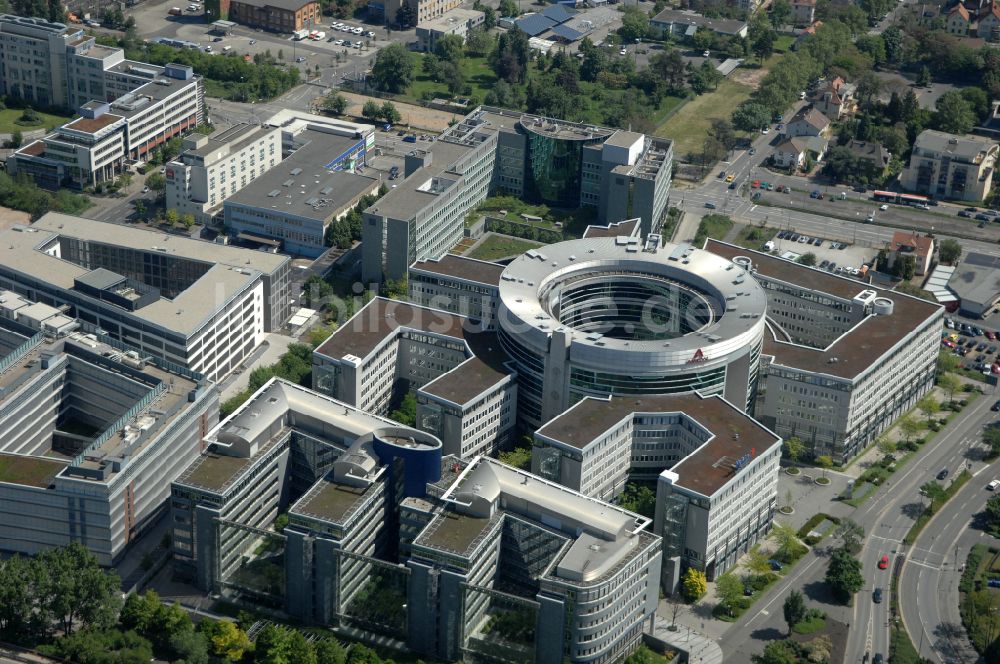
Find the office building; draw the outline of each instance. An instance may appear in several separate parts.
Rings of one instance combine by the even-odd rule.
[[[320,27],[322,20],[320,3],[315,0],[228,0],[228,14],[221,17],[248,27],[257,28],[280,33],[289,34],[302,29]]]
[[[0,287],[53,306],[68,307],[72,315],[105,331],[112,338],[135,347],[143,354],[164,359],[215,380],[232,372],[263,340],[266,333],[281,327],[290,314],[290,261],[287,257],[50,212],[28,228],[20,226],[1,232]]]
[[[213,135],[194,134],[184,139],[184,151],[165,167],[167,209],[174,209],[180,214],[193,214],[198,223],[209,224],[222,209],[222,203],[228,197],[232,196],[282,161],[281,130],[271,127],[259,127],[242,123],[217,131]]]
[[[469,31],[483,24],[486,15],[480,11],[457,7],[436,18],[419,22],[416,28],[417,44],[418,49],[425,52],[433,52],[438,39],[446,35],[457,35],[464,42]]]
[[[40,106],[66,107],[70,105],[68,94],[68,83],[66,67],[67,44],[84,37],[83,30],[78,28],[69,29],[66,25],[41,19],[5,14],[0,16],[0,94],[12,96]]]
[[[438,259],[419,261],[410,266],[407,285],[409,300],[415,304],[436,309],[440,309],[478,321],[483,329],[495,331],[500,279],[504,266],[495,263],[447,254]]]
[[[468,461],[442,455],[442,442],[434,436],[357,409],[279,379],[273,379],[207,435],[208,448],[172,486],[174,569],[204,590],[265,600],[306,622],[369,637],[446,662],[488,653],[493,661],[516,663],[615,662],[628,655],[639,643],[643,626],[655,613],[660,562],[660,539],[649,532],[650,520],[481,456]],[[284,511],[289,523],[280,534],[271,524]]]
[[[781,439],[721,397],[691,394],[659,396],[613,396],[602,399],[586,397],[535,432],[531,472],[593,497],[612,501],[622,493],[626,480],[657,481],[655,533],[663,538],[663,584],[666,592],[675,592],[681,566],[699,568],[711,580],[731,568],[737,559],[769,531],[776,505]]]
[[[118,562],[130,543],[150,528],[167,509],[171,481],[200,455],[201,436],[218,412],[218,392],[199,376],[83,329],[86,325],[45,304],[32,302],[10,291],[0,293],[0,545],[7,552],[30,555],[75,542],[82,543],[106,567]]]
[[[785,439],[795,436],[804,442],[811,456],[831,456],[835,463],[843,463],[866,448],[900,416],[909,411],[934,385],[944,308],[931,302],[894,291],[888,291],[763,253],[709,239],[705,249],[734,263],[765,291],[767,298],[767,325],[754,415],[763,425]]]
[[[385,415],[405,391],[414,390],[417,402],[416,427],[441,439],[445,453],[467,458],[480,454],[495,453],[513,434],[517,404],[517,387],[514,375],[503,364],[508,360],[501,350],[494,333],[483,330],[478,323],[459,315],[379,297],[374,299],[337,330],[313,352],[313,389],[365,411]]]
[[[347,215],[365,195],[377,195],[381,184],[380,178],[363,175],[366,151],[364,136],[346,136],[315,130],[306,130],[296,137],[297,148],[281,165],[259,176],[252,187],[244,188],[224,201],[224,224],[231,234],[254,241],[273,244],[283,252],[317,258],[326,248],[325,232],[330,223]]]
[[[955,135],[933,130],[924,130],[915,141],[909,163],[900,176],[900,185],[907,190],[937,198],[965,201],[982,202],[991,191],[994,171],[999,147],[995,141],[979,137]]]
[[[365,212],[363,252],[363,278],[366,283],[402,279],[413,262],[440,258],[463,237],[465,214],[491,193],[502,193],[557,207],[595,206],[601,224],[639,217],[643,235],[656,231],[666,211],[672,167],[672,142],[631,132],[569,122],[488,107],[479,107],[436,139],[428,148],[417,149],[406,156],[404,181]]]
[[[419,27],[422,23],[439,18],[461,6],[460,0],[407,0],[414,11],[416,25],[408,27]],[[404,0],[368,0],[367,9],[372,19],[384,22],[388,25],[396,26],[398,13],[403,4]]]
[[[30,176],[38,186],[55,192],[64,186],[75,189],[97,186],[114,180],[122,170],[126,153],[124,134],[125,118],[108,112],[108,105],[91,102],[81,108],[82,117],[63,125],[41,139],[29,143],[12,154],[7,161],[7,171],[12,174],[22,173]]]
[[[527,428],[536,429],[585,396],[603,397],[612,394],[656,395],[699,391],[703,395],[721,394],[744,411],[753,409],[765,323],[766,295],[745,270],[688,244],[662,244],[655,234],[642,241],[636,237],[603,237],[568,241],[531,250],[511,262],[501,276],[499,291],[498,334],[501,344],[518,369],[518,417]]]

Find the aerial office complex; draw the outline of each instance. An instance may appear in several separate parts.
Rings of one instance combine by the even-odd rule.
[[[482,456],[467,460],[442,455],[442,442],[434,437],[275,378],[208,434],[209,449],[172,486],[174,553],[179,569],[205,590],[249,593],[280,606],[301,619],[370,635],[434,658],[452,662],[480,651],[504,662],[616,662],[635,648],[658,602],[659,538],[648,532],[650,520]],[[282,535],[266,529],[277,514],[287,509],[289,523]]]
[[[598,499],[611,500],[622,494],[627,479],[657,481],[655,533],[663,538],[664,588],[675,589],[681,564],[702,570],[710,580],[724,572],[769,530],[775,510],[781,439],[719,396],[685,395],[659,396],[617,396],[600,399],[586,397],[535,432],[532,459],[532,472]]]
[[[799,437],[814,456],[830,455],[838,464],[860,452],[933,387],[944,311],[939,305],[904,294],[884,290],[755,251],[709,240],[705,249],[740,264],[766,292],[768,322],[755,417],[784,438]]]
[[[230,374],[263,340],[265,333],[281,327],[290,314],[290,281],[288,257],[49,212],[30,227],[17,226],[1,233],[0,287],[53,306],[68,306],[75,316],[148,355],[164,359],[214,379]]]
[[[481,454],[495,453],[513,434],[517,404],[517,385],[513,373],[504,367],[506,360],[494,333],[480,330],[477,323],[462,316],[383,298],[376,298],[334,332],[313,354],[313,388],[367,412],[388,415],[393,398],[407,390],[415,390],[417,402],[417,428],[441,438],[445,452],[466,458]]]
[[[10,291],[0,291],[0,484],[0,545],[5,551],[32,554],[76,541],[87,547],[103,566],[113,564],[128,546],[164,513],[172,480],[200,454],[202,436],[218,412],[218,393],[197,375],[91,333],[85,333],[80,323],[47,304],[31,302]]]
[[[41,19],[4,15],[0,17],[0,94],[8,94],[36,104],[70,108],[84,116],[19,149],[7,161],[8,171],[26,173],[44,188],[97,186],[118,176],[127,161],[145,161],[155,148],[204,121],[203,81],[189,66],[174,64],[159,66],[125,59],[124,49],[96,44],[95,38],[79,29]]]
[[[672,161],[672,142],[631,132],[546,118],[490,107],[479,107],[436,139],[429,147],[416,149],[406,156],[403,182],[365,212],[363,255],[363,279],[368,283],[404,277],[413,262],[440,258],[462,237],[466,213],[494,191],[558,207],[594,206],[602,224],[640,217],[643,235],[657,230],[665,212],[670,189]]]

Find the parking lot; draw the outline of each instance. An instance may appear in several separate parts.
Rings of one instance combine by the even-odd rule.
[[[865,265],[870,265],[873,258],[872,249],[842,242],[835,242],[822,238],[806,236],[791,230],[779,230],[772,239],[775,249],[781,256],[790,260],[796,260],[807,253],[811,253],[816,256],[815,267],[841,276],[862,278],[866,270]]]
[[[1000,334],[995,330],[946,317],[942,341],[944,346],[952,349],[961,359],[961,366],[965,369],[987,373],[1000,374],[1000,358],[997,354],[1000,349]]]

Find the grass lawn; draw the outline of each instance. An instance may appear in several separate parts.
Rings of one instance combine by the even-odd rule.
[[[703,217],[698,228],[693,242],[694,246],[702,246],[706,238],[710,238],[718,240],[722,240],[732,228],[734,224],[731,218],[725,215],[717,214],[710,214]]]
[[[812,616],[794,625],[793,630],[796,634],[803,634],[801,635],[811,634],[819,631],[825,629],[826,625],[826,617],[819,615],[821,616]]]
[[[481,243],[477,248],[467,255],[468,257],[481,260],[494,260],[523,253],[528,250],[542,245],[536,242],[505,236],[492,235]]]
[[[763,244],[774,236],[775,232],[773,229],[763,228],[753,225],[743,226],[735,240],[735,244],[753,250],[762,251]]]
[[[21,109],[15,109],[10,108],[0,111],[0,133],[13,133],[19,131],[23,132],[60,125],[70,120],[74,116],[68,116],[56,115],[42,112],[38,112],[40,123],[29,125],[19,125],[16,122],[24,111]]]
[[[712,121],[716,119],[724,119],[729,120],[735,108],[750,96],[751,88],[727,79],[720,83],[718,89],[710,93],[699,96],[689,102],[674,115],[656,129],[655,135],[671,138],[675,141],[674,152],[676,156],[683,157],[690,153],[701,150]]]
[[[775,40],[774,47],[775,52],[782,53],[788,52],[795,41],[795,37],[790,35],[781,35]]]
[[[497,79],[486,58],[478,58],[464,57],[461,62],[461,69],[467,84],[472,85],[472,94],[481,101],[493,86]],[[433,91],[443,97],[448,98],[452,95],[448,94],[447,86],[443,83],[436,83],[423,73],[423,61],[426,54],[420,53],[411,53],[415,66],[415,75],[406,95],[414,100],[419,102],[427,91]]]

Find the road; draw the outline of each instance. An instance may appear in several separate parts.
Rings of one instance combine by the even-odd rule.
[[[997,547],[998,541],[984,532],[970,528],[974,515],[981,511],[989,494],[984,488],[996,475],[995,470],[985,465],[974,471],[975,476],[958,492],[927,526],[906,557],[900,576],[900,604],[903,621],[921,655],[939,662],[975,662],[978,658],[961,624],[958,585],[965,560],[971,547],[978,542]]]
[[[865,652],[888,654],[889,637],[888,628],[889,595],[882,604],[873,604],[871,597],[874,587],[881,587],[888,593],[890,570],[877,570],[877,561],[883,554],[893,556],[920,510],[919,486],[930,480],[943,467],[948,467],[954,476],[967,457],[970,441],[977,440],[983,424],[991,419],[989,410],[994,398],[986,396],[980,398],[938,434],[933,443],[923,446],[910,461],[850,517],[862,525],[867,535],[860,554],[866,586],[855,598],[853,609],[828,602],[825,589],[826,557],[825,542],[793,569],[792,573],[724,634],[720,641],[728,664],[749,663],[752,652],[760,652],[760,641],[784,637],[787,629],[781,613],[782,602],[791,589],[802,589],[810,605],[818,605],[832,617],[850,624],[847,648],[847,663],[859,664]]]

